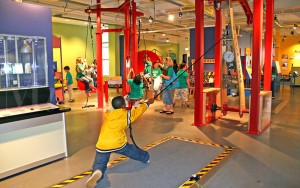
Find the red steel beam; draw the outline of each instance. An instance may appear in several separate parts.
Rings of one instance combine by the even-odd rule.
[[[194,118],[194,125],[197,126],[205,126],[205,117],[204,110],[206,101],[203,101],[203,92],[204,86],[203,88],[204,78],[204,58],[203,56],[200,60],[199,59],[204,53],[204,0],[196,0],[195,3],[196,18],[195,25],[195,59],[200,61],[196,64],[195,65],[195,100],[194,105],[195,103]]]
[[[130,53],[130,31],[130,11],[129,6],[126,6],[125,9],[125,19],[124,36],[124,60],[123,64],[124,68],[124,79],[127,79],[127,76],[129,71],[129,67],[131,67],[131,65],[127,65],[130,60],[131,60]],[[127,83],[126,85],[122,85],[122,95],[125,96],[129,91],[129,87]]]
[[[132,38],[131,44],[132,42],[132,67],[135,73],[136,72],[138,71],[138,47],[137,42],[138,44],[137,37],[137,28],[136,21],[137,17],[136,4],[135,2],[132,2],[132,30],[131,34]]]
[[[249,119],[250,123],[249,124],[249,129],[247,133],[252,134],[260,134],[258,130],[259,121],[260,97],[260,85],[261,77],[260,73],[261,65],[260,67],[262,52],[262,37],[263,9],[263,0],[254,0],[253,4],[254,10],[254,18],[255,22],[253,24],[253,48],[252,53],[253,51],[252,64],[252,78],[251,99],[250,115]]]
[[[214,87],[216,88],[220,88],[221,86],[221,73],[222,55],[221,56],[222,48],[222,43],[220,42],[216,44],[215,49],[215,68]],[[219,41],[222,37],[222,18],[221,7],[219,10],[215,9],[215,14],[216,19],[215,26],[215,41]]]
[[[123,28],[120,28],[116,29],[102,29],[102,32],[123,32],[124,29]]]
[[[98,97],[98,108],[103,108],[103,80],[102,61],[102,40],[101,21],[101,0],[97,0],[97,7],[96,20],[97,24],[96,37],[96,52],[97,70],[97,85],[98,93],[97,91]]]
[[[232,2],[237,1],[240,3],[244,11],[246,16],[247,16],[247,24],[249,25],[253,23],[253,14],[247,0],[231,0]],[[221,3],[221,1],[229,1],[227,0],[209,0],[210,3],[214,3],[215,1],[219,3]]]
[[[238,0],[240,3],[247,17],[247,24],[249,25],[253,23],[253,14],[247,0]]]
[[[274,0],[267,0],[266,3],[266,24],[265,43],[265,54],[264,73],[264,90],[266,91],[270,91],[271,89],[272,69],[272,60],[273,40],[273,32],[274,18]]]
[[[121,12],[125,14],[126,8],[126,6],[129,6],[130,0],[126,0],[126,1],[116,8],[100,8],[100,11],[103,12]],[[97,8],[92,8],[94,9],[85,9],[85,12],[88,13],[97,13]],[[144,14],[144,13],[137,11],[136,12],[136,16],[143,16]]]

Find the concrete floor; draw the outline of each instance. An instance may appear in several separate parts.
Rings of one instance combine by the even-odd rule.
[[[171,135],[198,140],[206,141],[236,147],[238,151],[222,165],[222,167],[202,186],[206,188],[215,188],[219,187],[226,188],[252,187],[267,188],[281,187],[288,188],[296,188],[300,187],[300,97],[300,88],[296,88],[291,93],[289,87],[286,86],[276,93],[276,99],[289,99],[290,101],[283,110],[276,114],[272,114],[272,125],[260,136],[246,134],[248,118],[247,114],[242,118],[238,117],[237,113],[228,113],[228,115],[205,127],[198,127],[192,126],[193,120],[193,104],[188,108],[179,105],[175,106],[175,112],[173,115],[161,114],[159,112],[162,107],[162,101],[156,102],[146,111],[144,115],[133,124],[133,133],[136,143],[140,146],[144,146]],[[85,96],[83,91],[75,91],[76,103],[65,102],[64,106],[68,106],[72,108],[71,112],[66,113],[67,135],[69,157],[4,180],[0,182],[0,188],[33,188],[50,187],[83,172],[90,170],[94,159],[95,151],[95,144],[97,140],[100,126],[103,118],[103,111],[110,109],[109,103],[104,110],[94,108],[84,109],[80,108],[85,104]],[[87,177],[66,185],[65,187],[79,188],[84,187]],[[152,174],[156,181],[165,181],[167,185],[167,180],[160,180],[160,174]],[[96,104],[96,93],[90,99],[89,104]],[[110,89],[110,97],[117,95],[114,89]],[[118,158],[118,155],[112,155],[111,160]],[[110,179],[110,181],[118,181],[118,179]]]

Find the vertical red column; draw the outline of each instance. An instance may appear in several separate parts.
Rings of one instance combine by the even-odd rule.
[[[105,100],[105,102],[108,102],[109,97],[108,96],[108,81],[105,81],[104,86]]]
[[[214,87],[216,88],[220,88],[221,86],[221,73],[222,55],[222,42],[220,42],[216,44],[215,49],[215,70],[214,83]],[[215,26],[215,42],[219,41],[222,37],[222,21],[221,8],[218,9],[220,10],[216,10],[215,8],[216,19]]]
[[[101,19],[101,0],[97,0],[97,7],[96,20],[97,24],[96,37],[96,49],[97,67],[97,85],[98,93],[97,91],[98,99],[98,108],[103,108],[103,80],[102,61],[102,38]]]
[[[274,0],[266,0],[266,24],[265,43],[265,50],[264,69],[264,90],[269,91],[271,90],[272,69],[272,63],[273,43],[273,34],[274,14]]]
[[[195,3],[196,18],[195,25],[195,61],[200,60],[195,64],[195,100],[194,121],[194,125],[197,126],[204,126],[205,124],[204,120],[205,118],[205,114],[203,114],[204,110],[204,105],[205,101],[203,101],[203,96],[204,68],[204,57],[203,57],[199,60],[199,59],[204,53],[204,0],[196,0]]]
[[[263,10],[263,0],[254,0],[253,5],[254,9],[254,13],[253,18],[254,16],[253,29],[253,46],[252,53],[253,51],[252,72],[252,83],[251,98],[250,119],[249,117],[250,124],[248,132],[250,134],[259,134],[258,129],[259,121],[260,93],[260,85],[261,77],[260,73],[261,65],[260,67],[262,52],[262,30],[263,14],[262,16]]]
[[[132,34],[131,32],[132,40],[132,67],[136,73],[138,70],[138,59],[137,55],[138,51],[137,40],[137,29],[136,20],[137,16],[136,9],[136,3],[134,2],[132,2]]]
[[[129,3],[127,3],[125,7],[125,20],[124,37],[124,73],[124,79],[127,79],[127,77],[129,70],[130,65],[129,62],[131,60],[129,48],[130,48],[130,16]],[[129,91],[128,84],[124,84],[126,85],[122,85],[122,95],[125,96],[128,92]]]

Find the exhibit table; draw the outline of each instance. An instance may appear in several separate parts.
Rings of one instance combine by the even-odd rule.
[[[65,118],[65,112],[70,110],[70,108],[61,108],[49,103],[43,104],[31,105],[6,109],[0,109],[0,179],[2,179],[18,173],[68,156],[67,149],[66,135]]]

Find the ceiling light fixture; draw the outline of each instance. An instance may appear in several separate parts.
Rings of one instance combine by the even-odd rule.
[[[169,22],[170,21],[174,21],[174,15],[170,14],[168,17]]]
[[[298,25],[297,27],[297,24],[294,24],[293,28],[294,30],[297,29]]]
[[[289,34],[294,35],[294,31],[290,31],[292,32]]]
[[[168,43],[171,41],[168,39],[165,41]]]
[[[153,19],[151,15],[149,18],[149,22],[152,23],[153,23]]]
[[[182,18],[182,14],[184,13],[180,12],[179,13],[178,18]]]

